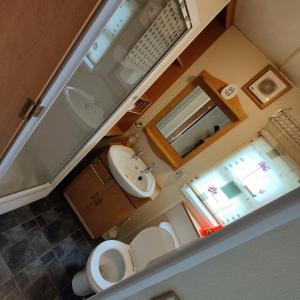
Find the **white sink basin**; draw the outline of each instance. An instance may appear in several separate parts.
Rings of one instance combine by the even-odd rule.
[[[96,104],[96,102],[94,98],[86,92],[80,89],[69,86],[64,87],[64,91],[67,102],[79,120],[85,124],[89,128],[93,129],[97,129],[103,121],[105,116],[102,108]]]
[[[133,158],[134,154],[135,154],[134,150],[128,147],[119,145],[115,145],[110,147],[108,155],[108,160],[110,169],[114,177],[119,184],[125,191],[134,196],[142,198],[149,197],[153,195],[155,188],[155,180],[151,172],[147,173],[143,172],[147,167],[145,163],[139,158]]]

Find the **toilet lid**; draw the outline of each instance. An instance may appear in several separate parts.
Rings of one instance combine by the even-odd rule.
[[[130,244],[131,251],[133,259],[135,270],[138,271],[144,269],[149,262],[165,254],[174,249],[175,249],[175,245],[173,239],[167,231],[162,229],[158,227],[149,227],[138,234],[133,240]]]

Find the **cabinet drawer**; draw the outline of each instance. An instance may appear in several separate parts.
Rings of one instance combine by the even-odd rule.
[[[92,234],[96,237],[100,236],[114,226],[120,223],[128,217],[134,210],[134,208],[124,193],[121,189],[117,184],[113,183],[110,188],[96,198],[86,209],[81,212],[81,216],[89,230]]]
[[[68,200],[77,211],[81,211],[87,207],[90,204],[99,196],[108,189],[110,188],[113,183],[113,181],[109,173],[101,163],[95,163],[93,162],[78,175],[69,186],[65,189],[64,194]]]

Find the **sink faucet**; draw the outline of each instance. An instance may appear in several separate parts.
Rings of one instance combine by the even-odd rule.
[[[149,166],[145,169],[140,172],[144,173],[149,173],[150,172],[156,167],[154,161],[151,166]]]
[[[138,157],[142,157],[140,156],[145,152],[143,150],[139,150],[139,151],[135,153],[132,157],[135,159],[140,158]]]

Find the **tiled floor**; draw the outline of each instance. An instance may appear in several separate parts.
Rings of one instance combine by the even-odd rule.
[[[71,280],[74,274],[85,266],[88,255],[97,242],[90,240],[88,236],[64,198],[59,191],[54,191],[48,197],[0,216],[0,299],[24,299],[28,300],[73,299],[81,299],[73,294],[71,286]]]

